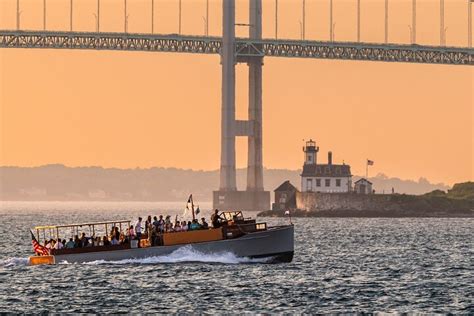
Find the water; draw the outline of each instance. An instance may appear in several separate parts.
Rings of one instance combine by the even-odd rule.
[[[49,311],[56,312],[154,312],[171,313],[180,312],[231,313],[254,312],[407,312],[474,313],[474,219],[314,219],[310,218],[294,219],[296,227],[296,251],[294,261],[289,264],[267,264],[262,261],[236,257],[230,253],[203,255],[188,247],[179,250],[169,256],[111,262],[98,261],[86,264],[62,264],[54,266],[27,266],[27,257],[32,253],[28,229],[34,225],[124,219],[134,219],[139,215],[182,214],[183,205],[174,203],[35,203],[1,202],[0,215],[0,310],[28,313]],[[272,224],[283,224],[287,219],[262,219]],[[202,210],[210,205],[201,205]]]

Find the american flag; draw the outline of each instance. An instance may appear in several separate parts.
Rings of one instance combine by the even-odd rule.
[[[374,165],[374,161],[368,159],[367,161],[367,165],[370,166]]]
[[[39,243],[36,239],[36,238],[32,232],[30,231],[32,238],[32,245],[35,253],[39,254],[40,255],[49,255],[49,249],[39,244]]]

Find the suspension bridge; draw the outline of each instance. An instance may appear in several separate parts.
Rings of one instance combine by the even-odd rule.
[[[43,0],[43,30],[23,30],[20,26],[20,0],[17,0],[16,30],[0,30],[0,48],[31,49],[62,49],[131,51],[206,54],[217,54],[221,56],[222,72],[221,139],[220,189],[214,192],[213,200],[215,208],[226,209],[258,210],[270,208],[270,192],[264,191],[263,180],[262,136],[262,80],[263,59],[277,57],[367,61],[468,66],[474,66],[474,50],[472,46],[472,4],[474,0],[466,0],[468,31],[467,47],[446,47],[444,17],[444,0],[440,0],[440,46],[417,45],[416,40],[416,0],[412,0],[411,44],[388,43],[388,15],[389,1],[385,0],[385,43],[365,43],[360,41],[360,0],[357,0],[357,40],[353,42],[339,42],[334,40],[333,19],[333,0],[329,0],[330,6],[330,41],[307,40],[305,34],[306,12],[304,0],[302,6],[301,40],[278,39],[278,0],[275,0],[275,38],[262,38],[262,0],[250,0],[249,11],[249,36],[245,38],[236,38],[235,30],[235,0],[222,0],[223,24],[222,37],[209,36],[207,25],[205,36],[181,35],[181,0],[179,0],[179,34],[154,34],[154,17],[151,13],[151,33],[147,34],[129,32],[128,27],[127,0],[124,0],[124,32],[110,33],[100,31],[100,0],[97,0],[96,24],[96,32],[82,32],[74,31],[72,26],[74,2],[70,0],[70,29],[66,31],[48,31],[46,25],[46,0]],[[246,63],[249,68],[249,120],[235,120],[235,67],[237,63]],[[238,191],[236,186],[235,139],[238,135],[248,137],[248,153],[247,186],[246,191]],[[208,24],[208,0],[207,5],[206,25]],[[153,9],[154,0],[150,0]]]

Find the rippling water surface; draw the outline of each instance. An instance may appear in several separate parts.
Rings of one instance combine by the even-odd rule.
[[[318,218],[294,219],[296,251],[294,261],[288,264],[266,264],[259,261],[236,257],[230,253],[207,255],[197,253],[190,247],[185,247],[166,257],[155,257],[146,259],[30,267],[25,264],[32,251],[28,229],[36,225],[127,219],[150,215],[183,214],[179,203],[36,203],[0,202],[0,311],[31,312],[51,311],[56,312],[209,312],[354,312],[361,311],[474,313],[474,219],[324,219]],[[287,219],[259,219],[272,224],[283,224]]]

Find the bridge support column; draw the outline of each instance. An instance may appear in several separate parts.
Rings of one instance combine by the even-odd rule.
[[[220,191],[234,191],[236,190],[235,139],[235,66],[236,62],[235,55],[235,0],[227,0],[223,2],[223,33],[221,59],[222,69],[222,92],[221,125],[221,156],[220,179]]]
[[[248,60],[249,72],[249,107],[248,112],[249,120],[253,122],[253,132],[248,139],[248,158],[247,181],[247,191],[263,191],[263,167],[262,128],[262,75],[263,57],[255,57]],[[250,1],[250,23],[249,36],[251,39],[262,40],[262,4],[261,0]]]
[[[262,115],[262,99],[263,57],[250,57],[247,62],[249,69],[249,101],[248,118],[252,125],[253,129],[248,137],[248,155],[247,178],[247,198],[251,204],[251,209],[255,210],[270,209],[270,192],[264,191],[263,176],[263,154],[262,131],[263,122]],[[249,38],[257,40],[262,40],[262,0],[250,1],[250,10],[249,15],[250,19]]]
[[[247,62],[249,69],[249,116],[248,121],[235,121],[235,65],[237,61],[235,54],[235,0],[225,0],[223,6],[224,13],[223,28],[223,37],[221,57],[222,61],[222,100],[221,147],[220,190],[213,193],[213,207],[222,210],[249,210],[253,211],[270,209],[270,193],[265,191],[263,187],[262,138],[262,73],[263,57],[252,57],[241,61]],[[235,153],[235,136],[248,136],[248,153],[247,186],[246,191],[237,191],[236,184]],[[262,39],[262,5],[261,0],[252,0],[250,4],[250,38],[257,39]]]

